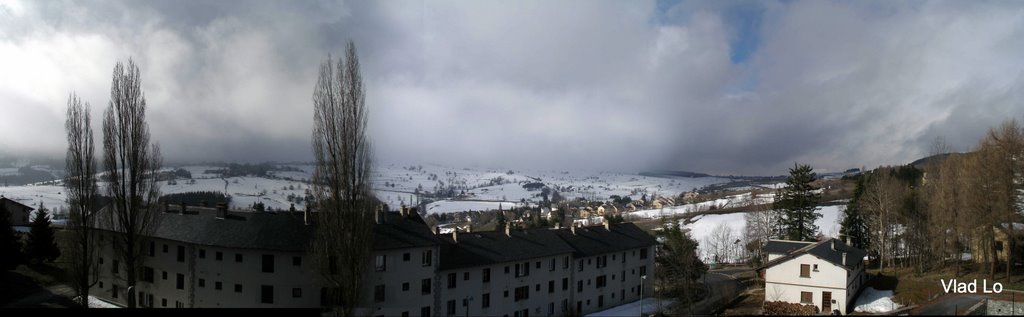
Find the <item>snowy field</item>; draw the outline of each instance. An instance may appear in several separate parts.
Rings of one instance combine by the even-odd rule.
[[[734,195],[719,199],[692,204],[688,204],[654,209],[641,210],[627,213],[629,215],[636,218],[655,219],[676,215],[708,210],[713,206],[718,209],[747,206],[761,204],[772,203],[774,198],[774,193],[763,194],[752,198],[751,193],[743,193],[745,194]]]
[[[745,213],[730,213],[730,214],[698,216],[694,218],[695,222],[684,226],[686,228],[690,230],[691,237],[700,244],[699,247],[703,247],[706,245],[705,241],[719,225],[723,224],[731,230],[733,239],[741,239],[745,223],[744,217]],[[838,238],[840,223],[840,215],[846,206],[823,206],[818,212],[822,214],[822,217],[816,220],[815,225],[819,226],[819,231],[825,236]],[[707,250],[700,250],[704,256],[708,256]]]
[[[435,165],[381,164],[372,172],[372,185],[378,197],[390,206],[408,205],[420,199],[416,193],[451,190],[458,194],[465,194],[465,200],[442,200],[428,206],[428,212],[444,212],[497,210],[500,202],[526,202],[534,205],[542,201],[541,190],[527,190],[522,186],[531,183],[541,183],[556,190],[565,197],[571,199],[580,197],[592,200],[608,200],[612,194],[639,200],[642,196],[673,196],[709,185],[730,182],[727,178],[706,177],[702,178],[660,177],[648,177],[635,174],[585,171],[537,171],[488,168],[454,168]],[[205,173],[222,167],[203,165],[168,167],[164,170],[181,168],[191,172],[192,180],[179,179],[174,186],[165,181],[159,183],[161,194],[206,191],[224,192],[232,197],[231,209],[246,209],[257,201],[274,210],[287,210],[291,204],[286,198],[290,195],[304,197],[314,166],[306,164],[283,165],[300,171],[270,171],[270,177],[234,177],[222,178],[217,174]],[[0,187],[0,194],[35,208],[42,202],[51,210],[65,204],[64,188],[58,185],[31,184],[22,186]],[[706,208],[712,203],[720,206],[733,205],[737,202],[721,200],[689,208]],[[639,215],[649,218],[661,211],[648,211]],[[7,173],[17,173],[16,169],[3,169]],[[297,209],[306,208],[302,203],[295,203]],[[677,213],[685,210],[671,209]]]
[[[892,311],[902,307],[899,303],[895,303],[892,299],[894,295],[892,290],[878,290],[868,286],[860,295],[855,302],[854,312],[879,313],[884,313]]]
[[[609,309],[585,315],[589,317],[620,316],[641,316],[641,309],[640,300],[610,308]],[[663,311],[674,302],[671,300],[659,300],[655,298],[645,298],[643,301],[643,309],[642,311],[644,315],[652,314],[658,311]]]

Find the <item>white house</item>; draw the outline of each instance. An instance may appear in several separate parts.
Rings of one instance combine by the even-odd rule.
[[[779,240],[770,240],[766,245],[765,250],[769,255],[769,262],[758,270],[763,271],[765,282],[765,302],[778,301],[816,306],[822,312],[838,311],[842,314],[846,314],[854,299],[867,279],[863,262],[866,251],[849,246],[836,238],[817,242],[806,242]]]

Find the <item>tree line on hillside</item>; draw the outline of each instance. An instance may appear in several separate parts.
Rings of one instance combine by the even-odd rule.
[[[184,204],[188,206],[202,206],[211,207],[221,203],[230,205],[231,200],[231,196],[225,194],[217,191],[194,191],[192,192],[176,193],[163,195],[158,200],[158,204],[164,204],[179,205]]]
[[[857,189],[854,197],[847,206],[842,234],[856,246],[867,249],[879,258],[878,269],[900,266],[914,267],[916,273],[953,266],[959,275],[964,254],[968,254],[979,269],[992,278],[1001,267],[1006,276],[1010,276],[1015,263],[1020,263],[1022,258],[1021,239],[1024,234],[1024,166],[1024,129],[1013,119],[989,130],[969,153],[957,153],[924,163],[920,169],[911,166],[881,167],[856,177]],[[932,146],[932,155],[951,153],[949,146],[939,138]]]

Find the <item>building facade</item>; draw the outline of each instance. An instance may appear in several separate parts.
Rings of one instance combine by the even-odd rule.
[[[580,315],[640,299],[640,276],[649,274],[648,280],[653,281],[655,239],[630,223],[579,228],[514,230],[434,234],[414,209],[404,209],[398,212],[379,212],[359,312],[373,316],[547,316]],[[232,212],[222,208],[165,206],[159,216],[160,225],[149,240],[134,292],[140,307],[248,307],[311,308],[322,307],[327,289],[305,249],[315,227],[302,212]],[[115,233],[104,226],[100,233],[100,274],[95,295],[116,304],[127,305],[125,267],[112,248]],[[652,295],[653,283],[646,283],[645,292]]]
[[[13,226],[29,226],[31,222],[30,216],[34,208],[23,204],[5,197],[0,197],[0,204],[3,204],[6,209],[11,215],[10,219]]]
[[[842,314],[847,314],[855,298],[867,279],[863,262],[865,251],[849,246],[837,239],[829,239],[818,242],[807,242],[776,240],[770,240],[765,248],[769,255],[769,262],[759,270],[763,271],[765,282],[765,302],[778,301],[816,306],[819,311],[826,313],[837,311]]]

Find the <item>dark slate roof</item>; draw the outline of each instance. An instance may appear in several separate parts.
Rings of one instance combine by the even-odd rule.
[[[602,225],[576,228],[575,233],[569,228],[556,230],[558,236],[575,249],[574,256],[582,257],[634,249],[658,244],[655,238],[632,223],[610,224],[610,231]]]
[[[376,250],[383,250],[430,246],[437,245],[441,242],[434,235],[417,212],[413,211],[407,216],[403,216],[397,212],[387,212],[387,218],[385,222],[375,225],[374,232],[375,233],[373,247]]]
[[[457,268],[478,266],[502,262],[511,262],[561,254],[568,254],[574,252],[573,248],[555,234],[557,230],[541,228],[542,229],[510,230],[510,237],[503,231],[470,232],[456,233],[458,240],[452,238],[452,234],[436,235],[442,241],[441,248],[441,262],[440,269],[444,270]]]
[[[24,209],[31,211],[35,209],[31,207],[14,200],[4,197],[0,197],[0,203],[9,202],[10,205],[11,203],[11,206],[18,207],[20,206],[23,210]]]
[[[809,254],[836,265],[851,270],[855,268],[857,264],[863,261],[866,251],[850,246],[839,240],[833,238],[804,246],[789,253],[786,256],[778,258],[767,263],[758,270],[763,270],[803,254]],[[845,266],[842,262],[842,255],[845,251],[847,259]],[[833,251],[833,242],[835,249]]]
[[[765,245],[764,251],[770,254],[780,254],[784,255],[801,248],[816,243],[814,242],[800,241],[778,240],[769,240]]]
[[[159,212],[159,226],[153,237],[204,245],[235,248],[300,252],[306,249],[315,231],[316,225],[306,225],[303,212],[236,212],[228,211],[226,219],[218,219],[216,208],[188,206],[185,214],[178,213],[179,205],[169,205],[171,212]],[[416,213],[404,218],[398,212],[388,212],[388,222],[374,226],[374,249],[380,250],[433,245],[439,243]],[[109,221],[104,218],[97,221],[103,229],[110,229]],[[108,216],[107,209],[100,213],[102,218]]]

